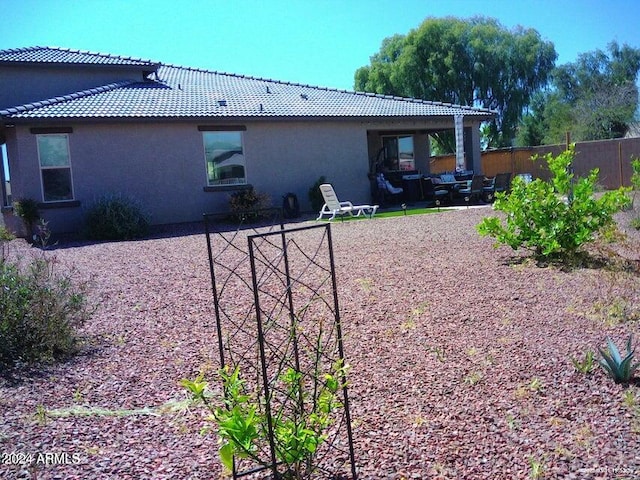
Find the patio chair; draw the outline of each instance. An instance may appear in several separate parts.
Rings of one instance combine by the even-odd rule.
[[[495,187],[497,175],[485,181],[483,188],[483,200],[488,203],[493,202],[495,198]]]
[[[487,202],[491,202],[495,200],[496,193],[503,192],[507,192],[510,188],[511,172],[507,172],[505,173],[500,173],[496,174],[492,181],[490,185],[485,185],[484,190],[484,200]]]
[[[484,175],[474,175],[468,187],[459,189],[458,193],[465,198],[464,199],[468,206],[472,199],[483,199]]]
[[[432,179],[428,177],[424,177],[422,180],[422,187],[424,199],[430,201],[434,202],[435,206],[440,206],[444,200],[449,198],[449,191],[445,188],[437,188],[434,184]]]
[[[331,184],[323,184],[319,187],[325,202],[316,220],[320,220],[325,216],[330,216],[329,221],[333,220],[337,214],[342,217],[347,214],[353,216],[355,211],[355,217],[362,215],[372,218],[379,206],[377,205],[353,205],[350,201],[340,202]]]
[[[508,173],[504,173],[500,174],[500,179],[499,177],[496,181],[496,192],[508,192],[511,187],[511,172],[506,172]]]
[[[377,189],[378,194],[376,197],[381,204],[392,203],[398,203],[403,200],[404,189],[400,187],[394,187],[389,180],[385,177],[383,173],[379,173],[376,177]]]

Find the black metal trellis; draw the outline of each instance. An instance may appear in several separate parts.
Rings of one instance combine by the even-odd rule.
[[[223,223],[223,217],[218,215],[204,215],[221,367],[238,367],[248,385],[255,393],[267,421],[269,436],[259,448],[260,462],[235,458],[233,478],[247,477],[256,478],[268,471],[274,479],[283,478],[285,473],[276,456],[277,440],[273,430],[275,419],[285,415],[306,416],[316,407],[319,377],[334,371],[335,365],[344,365],[344,351],[338,301],[330,224],[285,228],[278,210],[264,211],[265,220],[258,224],[249,225],[242,223],[233,229]],[[314,457],[313,468],[306,471],[305,478],[357,479],[346,379],[341,369],[340,407],[332,412],[332,421]],[[287,395],[279,381],[288,368],[300,374],[300,396],[294,399]]]

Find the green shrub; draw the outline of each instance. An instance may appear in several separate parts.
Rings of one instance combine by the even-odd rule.
[[[634,191],[632,201],[631,208],[635,210],[635,202],[636,196],[640,190],[640,158],[634,158],[631,162],[632,169],[633,171],[631,179],[632,187]],[[631,226],[636,229],[640,230],[640,216],[634,218],[631,222]]]
[[[573,358],[571,360],[575,370],[580,373],[587,374],[591,373],[595,367],[595,355],[592,350],[588,350],[582,360]]]
[[[20,218],[24,224],[27,241],[32,242],[33,226],[40,218],[38,203],[36,200],[29,198],[22,198],[13,202],[13,213]]]
[[[0,226],[0,241],[9,241],[14,239],[15,238],[13,234],[3,226]]]
[[[261,217],[258,211],[270,207],[271,203],[270,197],[264,193],[258,192],[252,187],[235,192],[229,196],[229,208],[232,215],[232,219],[237,220],[257,219]],[[247,212],[253,212],[248,214]]]
[[[325,176],[321,176],[311,187],[308,192],[308,197],[311,204],[312,211],[319,212],[322,208],[324,203],[324,199],[321,192],[319,188],[321,184],[327,183]]]
[[[149,225],[147,217],[134,200],[121,195],[107,195],[97,200],[88,210],[86,217],[87,236],[91,239],[98,240],[129,240],[143,237],[148,233]]]
[[[11,367],[18,361],[27,363],[58,360],[73,354],[78,346],[77,328],[81,326],[90,314],[87,307],[86,294],[89,286],[86,282],[75,284],[72,280],[71,275],[58,272],[55,258],[41,256],[34,259],[23,267],[4,258],[0,259],[0,370]]]
[[[344,406],[338,398],[339,391],[344,385],[346,368],[340,363],[335,365],[331,373],[314,376],[311,384],[306,389],[302,373],[292,368],[286,368],[279,377],[278,391],[286,398],[285,402],[298,406],[290,411],[282,406],[272,418],[273,438],[276,460],[287,468],[279,478],[290,480],[299,480],[310,478],[316,467],[318,448],[327,438],[327,432],[336,419],[331,414]],[[262,447],[268,444],[270,435],[269,422],[255,392],[251,392],[237,367],[233,370],[228,367],[220,372],[225,398],[221,400],[211,396],[202,372],[194,380],[184,379],[180,382],[195,403],[204,406],[208,413],[207,420],[215,423],[221,446],[219,452],[221,462],[228,471],[232,470],[235,458],[250,458],[264,467],[268,467],[261,455]],[[302,412],[299,408],[300,404],[308,406],[307,411]]]
[[[51,237],[51,231],[49,227],[49,222],[41,218],[36,222],[34,232],[32,236],[33,242],[34,245],[39,247],[45,250],[49,245],[49,241]]]
[[[636,192],[640,191],[640,158],[633,158],[631,162],[632,169],[633,173],[632,174],[631,181],[633,188]]]
[[[0,262],[3,262],[6,258],[8,254],[8,242],[15,238],[13,234],[3,226],[0,226]]]
[[[573,144],[569,149],[555,157],[548,153],[545,157],[553,178],[547,182],[537,179],[527,184],[519,178],[514,178],[510,195],[502,194],[496,195],[495,209],[506,213],[506,225],[497,217],[486,217],[477,227],[480,235],[494,237],[497,244],[506,244],[514,249],[525,248],[533,251],[536,256],[567,258],[576,253],[581,246],[594,240],[597,233],[614,223],[613,214],[629,204],[626,188],[606,192],[596,199],[594,195],[594,190],[598,177],[598,169],[592,170],[587,177],[576,179],[570,169],[575,153]]]

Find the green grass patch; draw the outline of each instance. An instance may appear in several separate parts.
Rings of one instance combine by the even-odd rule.
[[[373,219],[384,218],[390,218],[394,217],[415,215],[428,214],[438,213],[440,209],[434,208],[415,208],[417,209],[398,210],[377,212],[373,217]],[[345,215],[342,220],[338,216],[332,221],[348,221],[369,220],[369,216],[364,216],[362,215],[358,217],[354,216]],[[322,219],[326,221],[329,219]]]
[[[374,218],[387,218],[401,216],[428,214],[438,213],[440,210],[436,208],[417,208],[415,209],[407,209],[406,212],[402,210],[397,210],[385,212],[380,212],[375,214]]]

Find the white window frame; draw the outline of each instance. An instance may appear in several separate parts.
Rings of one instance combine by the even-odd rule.
[[[208,187],[217,187],[235,185],[247,185],[247,170],[245,158],[244,133],[246,129],[242,127],[232,127],[228,128],[222,127],[220,128],[208,128],[202,131],[203,151],[204,149],[206,183]],[[242,177],[231,177],[226,179],[212,180],[209,175],[209,164],[210,160],[207,154],[207,135],[213,135],[216,134],[239,134],[241,153],[241,157],[244,176]]]
[[[49,203],[73,201],[76,199],[75,198],[72,165],[71,160],[71,156],[69,144],[69,135],[66,133],[48,133],[44,134],[36,134],[36,140],[38,156],[38,162],[40,173],[40,180],[42,196],[43,203]],[[43,172],[47,170],[64,170],[69,170],[70,190],[70,198],[60,199],[47,199],[47,195],[45,191],[44,177]],[[40,137],[55,137],[64,137],[66,144],[67,165],[59,165],[49,166],[43,165],[41,154]]]

